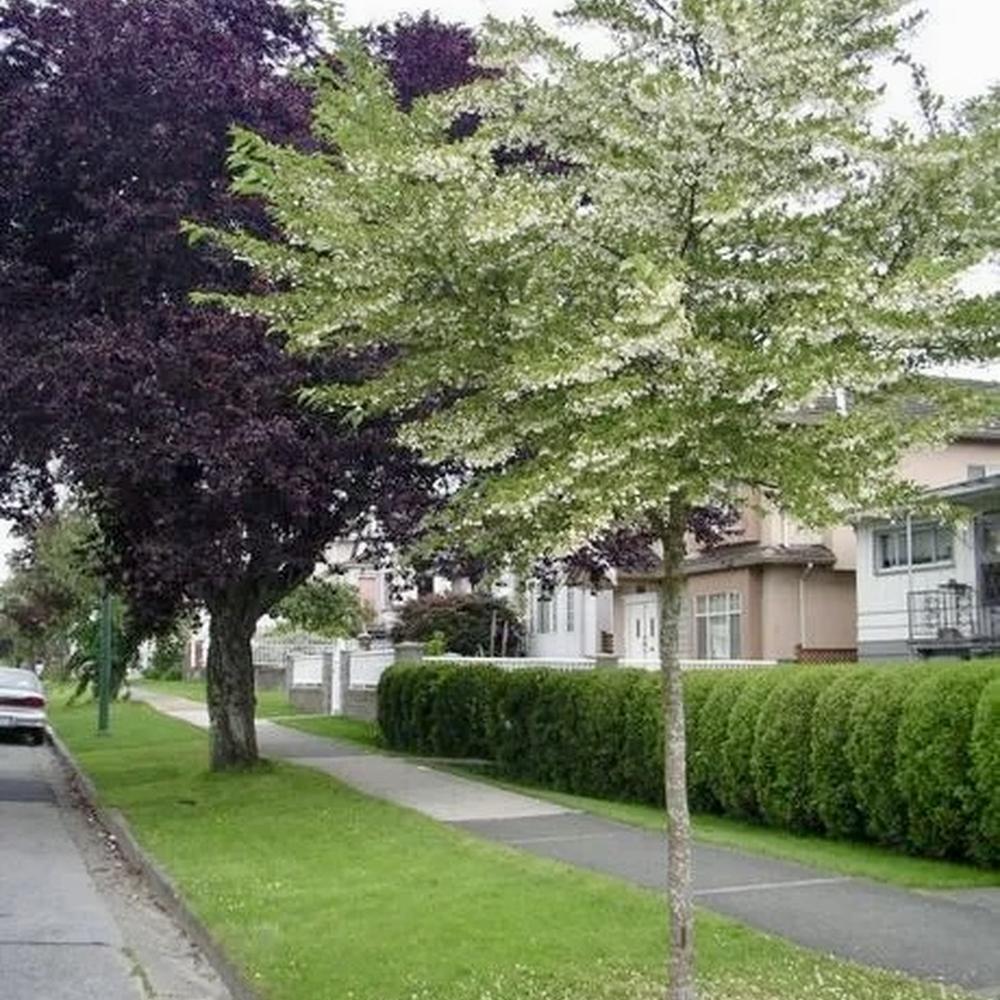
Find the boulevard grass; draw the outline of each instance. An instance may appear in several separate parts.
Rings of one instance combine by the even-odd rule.
[[[666,914],[659,896],[609,879],[477,840],[404,809],[360,795],[324,775],[286,764],[264,764],[256,771],[216,775],[206,772],[206,734],[140,704],[114,705],[110,735],[96,735],[91,708],[52,707],[51,720],[97,786],[104,805],[122,810],[142,843],[168,871],[194,908],[264,997],[274,1000],[607,1000],[652,1000],[661,996]],[[701,914],[698,925],[699,972],[705,1000],[925,1000],[951,995],[939,988],[821,957],[710,914]]]

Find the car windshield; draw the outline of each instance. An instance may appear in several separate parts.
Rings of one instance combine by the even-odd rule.
[[[28,690],[39,690],[40,686],[34,674],[25,670],[4,668],[0,668],[0,687]]]

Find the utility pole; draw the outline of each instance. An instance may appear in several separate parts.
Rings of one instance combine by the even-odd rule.
[[[106,583],[102,591],[100,631],[100,646],[98,670],[98,733],[108,732],[109,724],[112,650],[112,597]]]

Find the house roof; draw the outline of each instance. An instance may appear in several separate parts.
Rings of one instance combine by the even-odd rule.
[[[839,397],[834,393],[827,393],[817,397],[808,404],[786,414],[787,422],[809,424],[821,422],[842,409],[848,412],[852,409],[853,401],[851,392],[845,392]],[[1000,419],[991,419],[981,426],[967,428],[956,433],[953,439],[972,441],[1000,441]],[[1000,382],[939,376],[938,381],[960,388],[964,387],[973,390],[994,392],[1000,394]],[[926,399],[910,398],[903,401],[904,411],[915,417],[925,417],[933,414],[933,403]]]
[[[773,546],[750,542],[744,543],[725,544],[686,559],[683,568],[685,575],[696,575],[728,569],[742,568],[763,565],[833,565],[836,560],[834,553],[824,545],[805,545]],[[618,570],[618,580],[642,580],[657,579],[661,573],[662,561],[656,556],[655,564],[646,569],[629,571]]]
[[[761,565],[816,565],[831,566],[837,561],[834,553],[824,545],[800,545],[776,546],[757,543],[746,543],[731,545],[724,545],[687,559],[684,565],[684,572],[689,576],[725,569],[749,567]]]
[[[956,504],[978,510],[991,509],[1000,509],[1000,474],[993,474],[935,488],[928,490],[928,496],[950,501]]]

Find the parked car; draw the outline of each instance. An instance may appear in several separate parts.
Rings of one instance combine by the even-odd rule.
[[[33,671],[0,667],[0,731],[25,734],[30,742],[36,745],[44,742],[47,730],[46,707],[46,698],[40,681]]]

